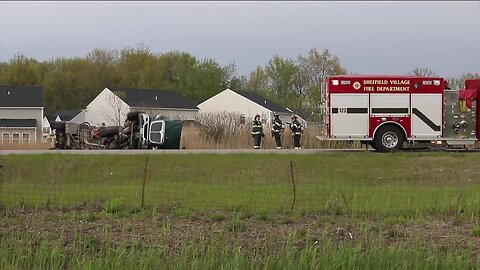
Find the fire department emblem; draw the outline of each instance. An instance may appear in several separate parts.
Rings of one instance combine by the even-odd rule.
[[[360,89],[361,85],[360,82],[356,81],[355,83],[354,81],[353,88],[356,90]]]

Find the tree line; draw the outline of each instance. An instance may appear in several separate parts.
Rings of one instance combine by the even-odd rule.
[[[0,63],[0,85],[12,85],[16,86],[35,85],[43,85],[45,96],[45,113],[49,114],[60,110],[84,108],[91,101],[106,87],[113,90],[137,88],[142,89],[167,89],[179,91],[193,103],[197,104],[226,89],[254,91],[281,105],[291,109],[308,119],[316,121],[322,86],[326,78],[333,75],[347,74],[346,68],[341,65],[339,57],[332,55],[328,49],[320,51],[314,48],[308,51],[306,55],[300,55],[293,59],[274,55],[264,66],[258,66],[247,76],[238,76],[235,63],[221,65],[212,58],[200,59],[187,52],[173,51],[162,53],[154,53],[147,46],[140,45],[135,48],[127,48],[120,50],[94,49],[84,57],[68,58],[56,58],[44,61],[39,61],[21,54],[16,55],[8,61]],[[452,87],[461,87],[465,78],[480,77],[478,73],[467,73],[456,79],[450,79]],[[437,75],[427,68],[415,68],[410,75]]]

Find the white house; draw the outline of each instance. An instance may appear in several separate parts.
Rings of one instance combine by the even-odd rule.
[[[196,106],[191,103],[177,91],[167,90],[128,89],[113,92],[106,87],[86,108],[83,112],[71,120],[77,122],[87,122],[93,125],[103,126],[118,125],[122,125],[126,118],[127,112],[138,110],[157,115],[166,116],[173,119],[182,120],[194,120],[199,110]]]
[[[82,122],[87,122],[93,125],[102,126],[109,126],[113,125],[118,126],[122,125],[126,118],[127,113],[130,111],[130,106],[123,100],[110,90],[106,88],[93,99],[86,107],[82,115],[78,116],[77,119],[74,118],[75,121]],[[84,121],[77,121],[82,120]]]
[[[76,121],[72,121],[73,119],[78,118],[79,118],[79,116],[83,114],[83,110],[79,109],[74,109],[72,110],[68,110],[58,111],[52,114],[49,118],[54,120],[52,121],[63,121],[78,122]]]
[[[42,132],[44,113],[44,100],[42,87],[28,86],[0,86],[0,135],[1,133],[0,143],[21,143],[19,144],[33,143],[42,138]]]
[[[48,140],[48,138],[49,138],[53,135],[49,120],[48,119],[45,115],[42,122],[42,139],[44,142]]]
[[[128,89],[130,90],[119,91],[125,96],[124,100],[130,107],[132,111],[136,110],[148,112],[152,114],[166,116],[172,119],[183,120],[195,120],[199,110],[199,108],[186,99],[180,92],[171,90],[157,90],[135,89]]]
[[[239,113],[243,119],[244,116],[249,122],[258,113],[261,117],[262,124],[270,125],[273,121],[273,114],[277,112],[284,123],[292,123],[291,117],[293,112],[253,92],[243,91],[236,91],[229,89],[227,89],[197,105],[201,113]],[[305,126],[306,122],[300,118],[298,119],[303,122],[302,125]]]

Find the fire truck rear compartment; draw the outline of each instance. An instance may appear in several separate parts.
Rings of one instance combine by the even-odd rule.
[[[386,77],[378,83],[392,85],[399,81],[405,84],[405,91],[395,90],[385,91],[381,88],[369,86],[372,82],[368,76],[338,76],[332,78],[327,82],[323,92],[325,97],[321,102],[323,115],[322,122],[325,128],[322,132],[327,140],[340,140],[349,141],[358,140],[379,149],[379,142],[392,142],[403,140],[408,148],[420,145],[428,145],[432,146],[438,144],[454,147],[459,145],[466,149],[474,148],[480,138],[480,107],[476,105],[480,97],[480,79],[466,80],[465,89],[459,90],[444,89],[445,81],[441,78],[405,77],[405,80],[393,80],[393,77]],[[390,129],[390,135],[385,135],[385,129]]]

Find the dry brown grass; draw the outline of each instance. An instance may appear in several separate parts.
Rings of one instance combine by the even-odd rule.
[[[38,143],[24,144],[2,143],[0,143],[0,150],[47,150],[52,147],[53,147],[53,143],[49,142],[36,142]]]
[[[197,121],[201,124],[195,124],[191,123],[184,125],[182,133],[181,144],[181,148],[192,149],[249,149],[253,148],[253,139],[251,135],[251,127],[250,122],[247,118],[246,124],[241,124],[236,120],[241,118],[233,114],[226,115],[210,114],[202,114]],[[316,136],[321,135],[321,128],[316,124],[311,124],[305,130],[301,140],[302,148],[307,149],[318,149],[331,148],[335,149],[346,148],[362,148],[359,143],[350,144],[352,143],[333,141],[320,141]],[[264,126],[265,137],[262,141],[262,148],[267,149],[275,149],[276,147],[274,138],[271,135],[269,126]],[[283,149],[293,149],[293,138],[291,132],[287,126],[282,136]]]
[[[202,114],[197,118],[197,122],[185,122],[182,132],[181,143],[181,148],[190,149],[253,149],[253,139],[251,135],[251,124],[249,119],[246,119],[246,124],[241,124],[239,120],[240,116],[236,114]],[[317,123],[311,123],[305,130],[301,140],[302,148],[307,149],[322,149],[361,148],[360,144],[334,141],[320,141],[315,137],[321,134],[321,130]],[[38,142],[34,144],[4,144],[0,143],[0,150],[46,150],[54,146],[51,142]],[[270,126],[264,126],[265,137],[262,141],[262,148],[267,149],[276,149],[275,141],[270,132]],[[293,149],[293,139],[292,134],[287,125],[285,131],[282,136],[283,149]]]

